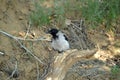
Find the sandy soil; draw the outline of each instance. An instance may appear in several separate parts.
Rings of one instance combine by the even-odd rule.
[[[119,51],[120,46],[120,42],[118,37],[113,39],[112,43],[110,43],[109,36],[107,36],[103,33],[100,32],[102,31],[94,31],[92,30],[88,32],[88,37],[96,44],[98,44],[98,46],[97,46],[99,50],[96,54],[92,59],[83,61],[79,61],[70,68],[64,80],[118,80],[111,77],[110,67],[117,63],[119,66],[120,64],[120,63],[118,60],[119,58],[120,60],[120,56],[118,56],[115,58],[114,55],[116,55],[120,54],[120,49]],[[5,55],[0,54],[0,80],[37,80],[38,74],[38,72],[40,77],[43,74],[45,67],[40,63],[32,56],[22,48],[20,46],[17,41],[6,36],[2,34],[0,34],[0,52],[3,52],[4,54]],[[30,12],[34,9],[33,1],[27,0],[14,0],[16,1],[10,0],[0,0],[0,30],[2,30],[12,35],[19,37],[24,38],[25,35],[29,26],[29,16]],[[57,55],[55,51],[51,50],[51,48],[48,41],[22,41],[22,44],[25,46],[42,61],[45,63],[46,63],[53,60],[55,55]],[[44,26],[43,28],[31,27],[30,30],[28,37],[28,38],[32,39],[35,38],[44,37],[45,35],[45,31],[47,30]],[[12,74],[15,69],[15,68],[17,64],[17,70],[13,76],[11,77]],[[116,63],[114,60],[114,59],[117,59]],[[118,44],[118,46],[117,47],[114,45]]]

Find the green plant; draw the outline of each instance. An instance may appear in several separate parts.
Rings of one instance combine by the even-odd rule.
[[[100,19],[101,15],[101,11],[100,13],[99,10],[100,5],[98,1],[98,0],[93,1],[89,0],[85,1],[82,1],[83,3],[81,10],[82,11],[82,15],[86,20],[89,24],[94,25],[92,24],[97,24],[97,20],[98,22],[101,21],[101,17]]]
[[[119,16],[120,18],[120,0],[65,0],[64,3],[65,3],[64,5],[66,16],[68,16],[66,15],[72,16],[72,19],[74,15],[75,19],[78,18],[79,20],[82,16],[83,19],[85,19],[86,24],[92,27],[92,28],[96,28],[98,26],[102,25],[109,29],[112,29],[113,27],[113,25],[116,21]],[[74,13],[73,16],[72,15],[72,13]],[[82,15],[79,15],[80,14]]]
[[[48,8],[42,5],[42,4],[45,0],[42,1],[40,0],[40,3],[35,3],[35,9],[30,15],[30,20],[33,25],[38,26],[47,25],[51,23],[51,18],[53,21],[53,17],[55,19],[54,22],[59,23],[61,21],[63,21],[64,17],[64,7],[60,6],[62,5],[58,5],[59,3],[59,1],[55,0],[53,7],[50,7]]]
[[[112,78],[116,79],[120,79],[119,75],[120,77],[120,67],[116,65],[112,67],[111,70]]]
[[[65,18],[65,14],[64,16],[65,12],[65,9],[63,5],[64,5],[64,2],[63,1],[55,0],[54,1],[54,7],[52,8],[53,12],[56,16],[54,19],[55,26],[56,25],[63,26]]]
[[[101,24],[105,23],[104,24],[107,28],[111,28],[112,24],[113,21],[117,19],[120,15],[120,9],[119,11],[120,7],[120,0],[81,0],[82,4],[82,8],[81,9],[83,18],[85,18],[88,24],[90,24],[92,26],[99,26],[97,25]]]
[[[84,18],[85,18],[90,25],[92,24],[92,26],[96,26],[100,24],[104,23],[107,28],[110,28],[112,24],[113,22],[114,24],[114,20],[117,19],[118,16],[120,16],[120,7],[119,3],[120,5],[120,0],[85,0],[82,8],[82,14]]]
[[[65,12],[65,16],[66,18],[75,19],[80,19],[81,17],[81,10],[80,10],[82,6],[81,5],[81,1],[79,0],[64,0],[64,6],[63,4]]]
[[[47,0],[40,0],[40,4],[36,3],[35,5],[36,5],[35,7],[35,11],[31,13],[30,18],[31,23],[38,26],[45,25],[47,25],[51,23],[51,19],[49,17],[54,14],[55,16],[54,20],[53,20],[55,24],[59,24],[63,25],[64,23],[65,17],[67,18],[76,19],[80,19],[82,17],[84,19],[85,19],[86,24],[91,26],[93,28],[98,27],[96,26],[102,25],[106,27],[107,28],[111,28],[113,27],[113,23],[115,23],[117,19],[120,15],[120,0],[53,0],[54,3],[52,7],[47,8],[42,5],[42,3],[46,1]]]
[[[39,3],[35,3],[35,9],[30,15],[30,20],[32,24],[32,25],[39,26],[46,25],[50,23],[49,14],[50,16],[50,9],[42,7]]]

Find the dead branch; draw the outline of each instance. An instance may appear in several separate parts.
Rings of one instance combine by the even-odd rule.
[[[91,49],[95,48],[95,44],[91,41],[87,35],[87,28],[84,24],[84,20],[80,19],[82,20],[71,20],[67,19],[66,21],[66,25],[68,26],[69,35],[70,39],[69,38],[70,44],[71,45],[75,45],[70,47],[72,48],[76,48],[80,50],[86,50],[84,49],[88,50],[86,49]]]
[[[28,28],[25,36],[24,39],[26,39],[29,33],[30,29],[31,25],[30,27],[30,21],[28,24]]]
[[[40,73],[39,70],[39,66],[37,61],[36,65],[37,63],[37,80],[39,80]]]
[[[53,67],[52,71],[50,72],[49,73],[46,78],[45,80],[63,80],[68,70],[72,65],[78,61],[85,59],[89,59],[90,58],[94,55],[97,50],[95,49],[93,50],[85,50],[81,51],[75,50],[70,51],[70,50],[62,54],[60,54],[56,57],[54,62],[53,63],[52,67]]]
[[[7,79],[8,80],[14,76],[14,73],[15,75],[18,69],[18,65],[16,60],[15,68],[12,73]]]
[[[36,39],[27,39],[19,37],[14,36],[4,31],[0,30],[0,34],[1,33],[11,38],[23,41],[46,41],[46,39],[42,37],[40,37]]]
[[[8,34],[8,33],[1,30],[0,29],[0,33],[1,33],[15,40],[19,43],[20,47],[22,48],[28,53],[33,56],[36,60],[40,62],[41,64],[46,65],[45,63],[44,63],[36,56],[28,49],[23,45],[22,44],[19,40],[20,39],[10,34]]]

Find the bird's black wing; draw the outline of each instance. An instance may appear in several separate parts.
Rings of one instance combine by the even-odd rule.
[[[66,41],[67,40],[68,42],[68,39],[66,35],[64,35]]]

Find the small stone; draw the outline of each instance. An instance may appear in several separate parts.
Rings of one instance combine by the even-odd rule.
[[[26,33],[24,32],[19,32],[18,34],[22,37],[24,37]]]
[[[23,16],[19,16],[19,20],[23,20]]]
[[[66,18],[65,23],[66,25],[70,25],[71,24],[71,20],[67,19]]]

